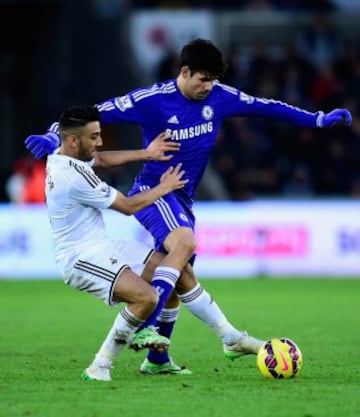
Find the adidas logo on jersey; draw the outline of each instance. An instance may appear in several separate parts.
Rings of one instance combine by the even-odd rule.
[[[179,122],[176,115],[174,115],[168,119],[167,123],[175,124],[179,124]]]

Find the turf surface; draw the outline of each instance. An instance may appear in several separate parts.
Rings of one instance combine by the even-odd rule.
[[[258,372],[254,355],[232,362],[223,357],[220,342],[212,332],[183,308],[172,339],[171,354],[178,364],[187,366],[195,372],[193,376],[144,376],[137,371],[145,353],[127,350],[116,359],[112,382],[106,383],[80,380],[79,375],[91,360],[118,311],[95,299],[68,287],[60,281],[0,281],[0,417],[24,416],[45,417],[104,417],[117,416],[140,417],[222,417],[226,416],[287,417],[358,417],[360,413],[360,363],[359,359],[360,337],[360,280],[310,279],[282,279],[201,280],[203,284],[212,294],[234,325],[259,337],[286,336],[295,340],[302,350],[304,362],[300,375],[291,380],[268,380]]]

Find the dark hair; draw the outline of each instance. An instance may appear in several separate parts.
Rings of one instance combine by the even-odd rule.
[[[59,128],[61,129],[82,127],[91,122],[95,121],[99,121],[100,118],[98,108],[92,105],[80,105],[74,106],[69,107],[62,112],[59,119]]]
[[[227,66],[224,61],[223,54],[211,41],[203,39],[196,39],[185,45],[181,51],[180,62],[180,67],[184,66],[188,66],[192,73],[201,72],[208,74],[213,77],[218,78],[222,77],[225,73]]]

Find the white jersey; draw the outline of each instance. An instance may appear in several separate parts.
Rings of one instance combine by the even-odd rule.
[[[96,246],[111,245],[111,242],[107,236],[101,209],[108,208],[115,200],[117,191],[99,178],[92,168],[92,162],[85,162],[56,153],[48,156],[46,170],[46,202],[53,235],[55,250],[55,259],[63,274],[72,267],[74,262],[83,251]]]

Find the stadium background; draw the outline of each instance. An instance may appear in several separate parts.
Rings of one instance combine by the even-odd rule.
[[[195,37],[212,38],[224,51],[230,68],[223,81],[254,95],[276,98],[307,109],[328,111],[335,107],[348,107],[354,116],[351,128],[337,127],[326,130],[314,130],[243,118],[226,121],[220,135],[210,164],[197,196],[202,243],[210,237],[221,245],[201,248],[205,263],[216,256],[220,264],[230,265],[235,259],[230,275],[247,276],[279,274],[279,268],[272,269],[272,264],[280,263],[287,274],[344,275],[360,275],[360,222],[357,217],[360,192],[360,40],[359,31],[360,1],[333,0],[325,1],[278,0],[232,1],[191,1],[71,0],[25,1],[0,1],[0,13],[11,29],[1,26],[0,105],[0,133],[2,148],[0,155],[0,278],[18,276],[21,263],[29,278],[56,275],[56,268],[41,269],[39,260],[51,246],[43,206],[30,206],[43,196],[35,192],[24,195],[23,189],[39,191],[45,161],[35,162],[24,147],[24,138],[32,133],[42,133],[67,105],[84,102],[93,103],[127,92],[132,88],[175,76],[177,68],[176,56],[183,44]],[[103,129],[107,148],[133,148],[141,145],[138,128],[131,126],[108,126]],[[106,180],[123,191],[128,189],[140,165],[100,173]],[[221,202],[230,207],[230,225],[219,218]],[[238,235],[226,233],[237,227]],[[200,275],[208,276],[206,270],[200,270]],[[39,220],[33,212],[41,212]],[[300,269],[309,264],[309,270]]]

